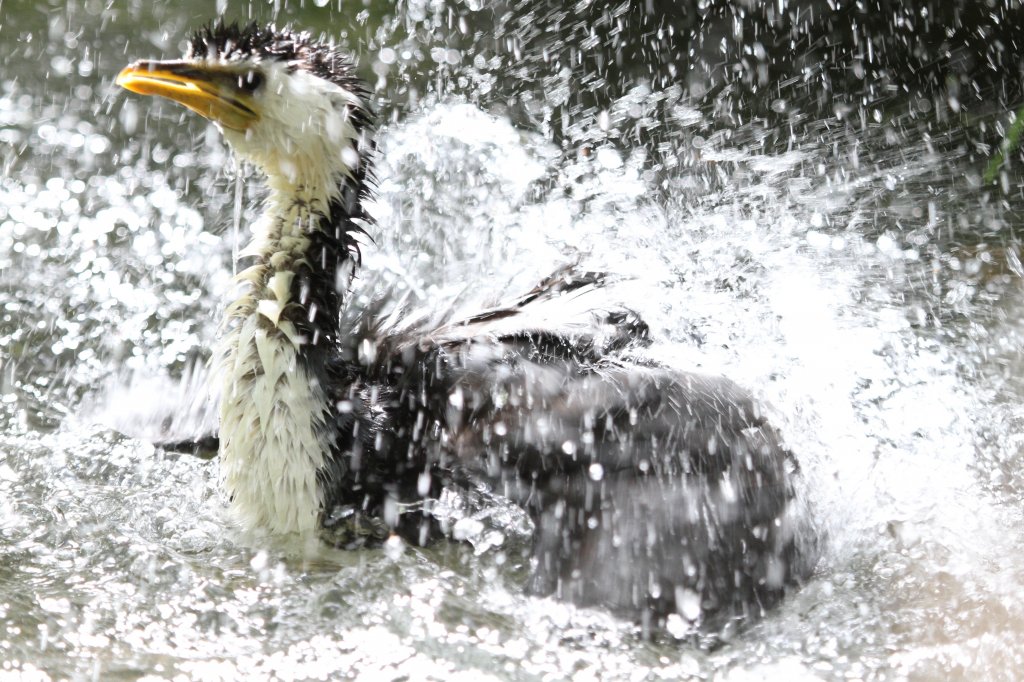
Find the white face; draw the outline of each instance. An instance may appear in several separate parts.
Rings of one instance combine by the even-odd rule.
[[[181,104],[218,124],[229,143],[241,157],[253,163],[267,174],[270,187],[298,195],[323,198],[337,191],[341,181],[356,174],[361,162],[359,150],[365,146],[356,127],[357,121],[366,119],[364,104],[355,94],[332,82],[313,75],[302,62],[290,63],[273,59],[247,59],[213,57],[167,61],[140,61],[123,69],[115,82],[134,92],[165,97]]]
[[[365,105],[352,93],[301,68],[289,71],[287,63],[265,61],[252,64],[251,71],[262,76],[262,81],[251,94],[251,106],[258,116],[244,131],[221,126],[225,139],[241,157],[251,162],[266,173],[272,186],[291,189],[326,190],[337,186],[339,177],[351,177],[360,165],[360,133],[353,124],[351,113]],[[245,69],[237,62],[233,62],[230,67]]]

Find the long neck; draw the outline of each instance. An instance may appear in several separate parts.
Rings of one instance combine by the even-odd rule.
[[[324,497],[317,478],[327,465],[336,435],[328,371],[336,360],[341,293],[356,257],[353,217],[361,216],[359,189],[347,181],[330,188],[271,181],[267,210],[254,229],[254,240],[242,254],[255,260],[252,265],[238,275],[243,294],[227,309],[227,332],[222,342],[221,469],[234,516],[243,527],[264,529],[275,533],[311,531],[316,528]]]

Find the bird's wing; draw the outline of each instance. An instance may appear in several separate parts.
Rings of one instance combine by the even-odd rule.
[[[636,348],[648,344],[647,326],[637,315],[624,307],[608,304],[607,277],[599,273],[576,274],[563,269],[509,304],[435,326],[420,326],[385,335],[371,325],[351,337],[365,373],[358,379],[390,385],[407,414],[395,417],[397,423],[415,422],[423,413],[444,421],[458,459],[470,467],[513,468],[530,477],[586,473],[593,464],[610,473],[715,475],[740,462],[734,460],[784,451],[778,435],[768,426],[751,394],[726,378],[676,370],[641,360]]]
[[[627,472],[658,474],[719,474],[762,445],[772,450],[782,447],[750,393],[726,378],[612,359],[593,364],[569,362],[532,351],[527,341],[517,342],[511,339],[492,344],[468,343],[459,347],[450,362],[456,369],[451,391],[460,394],[450,403],[467,406],[458,414],[456,433],[460,458],[467,462],[483,453],[500,453],[503,465],[516,467],[525,477],[586,472],[594,464],[606,473]]]
[[[551,348],[560,347],[564,353],[599,356],[630,346],[638,347],[649,344],[648,327],[634,311],[614,301],[607,288],[615,281],[603,272],[576,272],[572,265],[561,268],[522,296],[469,316],[457,316],[454,306],[439,314],[433,311],[418,311],[406,305],[404,300],[381,299],[371,304],[368,312],[364,303],[362,314],[350,321],[348,341],[354,354],[370,345],[383,357],[404,354],[411,350],[426,351],[432,348],[451,348],[469,342],[494,342],[528,336]]]

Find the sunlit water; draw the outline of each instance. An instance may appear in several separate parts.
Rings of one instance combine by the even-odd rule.
[[[645,317],[658,341],[652,353],[673,365],[725,373],[763,398],[804,468],[800,491],[825,542],[815,579],[757,625],[710,653],[676,641],[643,642],[635,626],[603,613],[524,595],[527,542],[510,510],[506,535],[476,543],[350,552],[280,545],[236,534],[224,518],[214,462],[157,451],[141,437],[144,430],[208,420],[198,378],[179,380],[206,360],[232,269],[235,166],[215,136],[199,124],[177,131],[178,111],[160,107],[162,120],[105,92],[92,93],[110,112],[60,107],[16,81],[5,81],[0,96],[0,130],[9,148],[31,147],[4,162],[0,198],[0,679],[330,679],[359,673],[369,678],[676,679],[692,676],[728,679],[999,679],[1024,674],[1024,581],[1021,454],[1020,263],[1012,250],[942,241],[953,229],[983,235],[1005,227],[1005,201],[963,189],[956,167],[921,142],[861,165],[848,141],[838,155],[831,140],[774,156],[751,153],[723,138],[702,141],[699,165],[653,174],[643,152],[601,145],[565,155],[545,140],[454,96],[420,105],[381,130],[376,230],[352,296],[389,288],[422,305],[471,307],[503,300],[571,261],[624,276],[614,294]],[[680,104],[669,135],[684,148],[703,120]],[[257,209],[259,178],[247,177],[241,230]]]

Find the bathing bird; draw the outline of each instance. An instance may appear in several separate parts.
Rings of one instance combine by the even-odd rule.
[[[803,546],[793,484],[800,477],[795,459],[750,392],[726,378],[672,368],[643,357],[651,332],[636,313],[602,299],[610,276],[567,266],[506,304],[429,324],[402,323],[373,305],[361,310],[348,297],[365,235],[379,229],[365,209],[372,192],[373,122],[369,93],[346,53],[331,42],[294,29],[216,22],[195,32],[182,59],[135,62],[121,71],[115,82],[132,92],[171,99],[215,123],[233,151],[263,174],[269,191],[237,277],[238,294],[226,308],[213,370],[220,387],[218,459],[230,517],[241,527],[273,535],[310,534],[349,548],[397,537],[423,544],[441,533],[430,506],[446,488],[470,480],[522,506],[534,521],[529,590],[626,615],[656,629],[672,619],[698,630],[731,626],[758,616],[804,578],[812,561]]]

